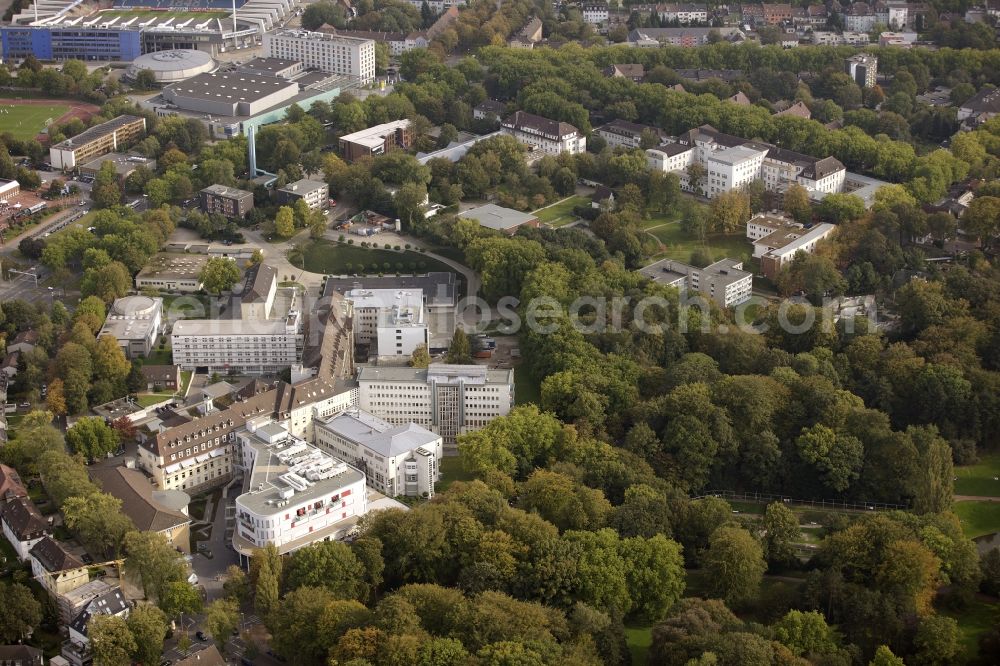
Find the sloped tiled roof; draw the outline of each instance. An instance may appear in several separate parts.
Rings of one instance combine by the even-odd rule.
[[[16,497],[27,497],[27,492],[16,470],[6,465],[0,464],[0,500],[5,499],[10,499]]]
[[[30,555],[34,558],[50,573],[55,573],[80,568],[85,565],[68,552],[56,541],[50,537],[45,536],[30,550]]]
[[[71,622],[70,627],[86,637],[88,624],[92,617],[98,615],[117,616],[126,612],[130,607],[119,587],[92,600]]]
[[[160,532],[189,523],[191,519],[181,512],[166,506],[153,497],[154,488],[142,472],[124,467],[105,468],[90,468],[90,475],[101,487],[107,493],[121,500],[123,513],[133,522],[138,530],[146,532]]]
[[[17,497],[0,506],[0,516],[17,538],[22,541],[37,537],[48,529],[48,523],[29,498],[25,497]]]

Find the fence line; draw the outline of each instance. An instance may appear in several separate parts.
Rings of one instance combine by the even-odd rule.
[[[908,505],[891,503],[867,501],[855,501],[820,499],[799,499],[784,495],[767,493],[734,491],[726,490],[708,490],[696,496],[692,496],[691,499],[701,499],[709,497],[715,497],[729,500],[759,502],[763,503],[780,502],[791,505],[807,506],[815,508],[836,509],[858,511],[879,511],[908,510]]]

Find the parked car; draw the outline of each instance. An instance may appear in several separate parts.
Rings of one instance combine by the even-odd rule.
[[[196,638],[201,641],[207,641],[208,639],[206,635],[203,631],[200,630],[196,632]]]

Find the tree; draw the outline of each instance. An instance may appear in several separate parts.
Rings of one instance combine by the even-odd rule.
[[[795,560],[795,552],[792,544],[800,535],[798,520],[793,512],[782,503],[776,502],[767,505],[761,527],[763,533],[762,542],[765,558],[770,564],[783,566],[792,564]]]
[[[241,605],[247,602],[250,596],[249,583],[249,578],[241,567],[234,565],[230,565],[226,571],[226,579],[223,585],[223,591],[227,597],[235,600]]]
[[[837,649],[835,633],[827,624],[822,614],[816,611],[804,612],[793,610],[787,613],[774,627],[775,639],[785,645],[797,656],[815,656],[833,653]]]
[[[880,645],[875,652],[873,659],[869,662],[869,666],[905,666],[904,661],[900,658],[893,654],[889,647],[885,645]]]
[[[203,599],[198,589],[185,580],[176,580],[165,584],[162,595],[158,604],[168,618],[175,618],[183,614],[192,615],[199,613],[203,607]]]
[[[148,599],[163,600],[168,584],[175,582],[183,581],[185,577],[185,567],[181,555],[170,544],[165,536],[159,533],[147,532],[129,532],[125,538],[126,559],[125,564],[125,573],[131,580],[139,580]]]
[[[939,614],[934,614],[923,618],[918,626],[913,640],[916,653],[912,663],[918,666],[943,666],[954,663],[961,650],[959,626],[956,620]]]
[[[825,222],[839,224],[860,218],[864,213],[865,209],[864,202],[858,197],[852,194],[833,193],[828,195],[818,204],[817,215]]]
[[[420,368],[427,368],[431,362],[431,358],[426,345],[419,345],[414,349],[409,362],[409,367]]]
[[[99,614],[92,617],[88,625],[87,634],[93,654],[95,666],[129,666],[131,662],[131,657],[137,650],[138,646],[125,620],[117,616]]]
[[[708,575],[711,593],[731,603],[738,603],[751,598],[757,594],[766,566],[760,544],[745,529],[734,527],[720,527],[711,535],[708,551],[704,558],[704,567]]]
[[[748,195],[740,191],[733,190],[717,195],[713,200],[711,206],[711,226],[716,233],[730,234],[737,232],[751,217],[750,200]]]
[[[810,221],[812,214],[811,205],[807,189],[794,182],[785,192],[783,196],[783,210],[800,223],[805,224]]]
[[[349,546],[343,543],[332,541],[321,541],[294,552],[287,568],[286,583],[289,589],[296,589],[304,586],[327,587],[336,598],[355,599],[364,597],[364,567],[354,554]]]
[[[66,442],[70,447],[72,451],[92,460],[102,457],[116,450],[119,444],[118,436],[101,417],[84,417],[77,421],[66,433]]]
[[[213,638],[220,649],[224,648],[226,642],[239,625],[240,616],[238,604],[233,599],[219,599],[206,606],[204,625]]]
[[[0,640],[5,644],[11,644],[23,642],[28,636],[40,623],[42,619],[42,607],[29,588],[19,583],[8,584],[0,583],[0,608],[5,609],[0,615]]]
[[[282,560],[274,544],[269,542],[264,548],[255,550],[251,558],[250,573],[250,579],[253,585],[255,606],[259,612],[266,614],[275,608],[279,601],[282,569]]]
[[[81,292],[83,296],[97,296],[106,303],[111,303],[116,299],[126,295],[130,291],[132,284],[132,278],[126,266],[120,262],[114,261],[106,265],[94,268],[89,268],[85,271],[81,285]]]
[[[875,576],[875,582],[879,589],[893,593],[910,609],[920,615],[927,616],[932,613],[932,600],[938,585],[941,561],[934,552],[918,541],[914,540],[898,540],[888,545]]]
[[[65,522],[95,554],[101,554],[107,556],[116,556],[120,551],[126,535],[135,528],[133,523],[121,510],[122,504],[121,500],[105,493],[99,492],[83,496],[68,497],[62,507]]]
[[[63,380],[56,377],[49,384],[46,399],[46,408],[57,416],[64,416],[67,412],[67,408]]]
[[[132,609],[126,620],[126,624],[134,639],[136,648],[133,654],[135,660],[146,666],[157,666],[163,653],[163,646],[168,627],[165,615],[159,608],[146,604],[141,604]]]
[[[620,553],[626,564],[626,578],[632,601],[632,609],[647,619],[660,620],[678,602],[683,595],[685,584],[684,564],[680,545],[662,535],[657,535],[648,539],[637,537],[621,540]]]
[[[294,213],[292,208],[283,205],[278,211],[275,217],[275,233],[282,238],[290,238],[295,232]]]
[[[240,278],[240,272],[234,260],[222,257],[213,257],[208,259],[199,276],[206,290],[210,293],[219,294],[224,291],[229,291]]]
[[[827,426],[818,424],[808,429],[803,429],[802,433],[796,440],[796,449],[802,460],[811,466],[818,474],[824,485],[835,492],[844,492],[859,477],[863,460],[863,446],[857,438],[849,435],[839,435]]]
[[[125,356],[121,346],[113,335],[105,334],[98,339],[92,354],[95,379],[108,381],[116,385],[122,385],[132,368],[131,364]]]
[[[462,327],[458,326],[455,331],[447,355],[447,362],[453,364],[467,364],[472,362],[470,343],[468,336]]]
[[[596,529],[603,527],[611,507],[600,490],[588,488],[566,475],[539,468],[530,477],[518,487],[519,507],[528,511],[535,512],[562,530],[571,529]]]

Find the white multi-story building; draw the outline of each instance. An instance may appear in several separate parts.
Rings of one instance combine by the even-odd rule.
[[[679,136],[676,142],[646,151],[648,168],[679,173],[682,188],[688,191],[699,191],[709,198],[713,198],[724,192],[744,188],[753,181],[761,180],[769,191],[782,193],[793,183],[803,186],[814,199],[821,199],[824,195],[843,191],[847,170],[835,157],[817,158],[787,150],[766,143],[748,140],[719,132],[709,125],[704,125]],[[696,181],[692,176],[692,164],[700,165],[703,172]]]
[[[418,346],[428,344],[428,333],[423,300],[423,291],[419,289],[351,289],[343,295],[353,305],[356,342],[369,345],[376,343],[379,357],[409,357]]]
[[[439,464],[443,454],[443,444],[441,436],[413,423],[395,426],[362,410],[348,410],[329,419],[315,423],[316,446],[364,471],[369,486],[391,497],[402,495],[414,497],[433,497],[435,484],[440,479]]]
[[[466,5],[466,0],[409,0],[410,4],[417,9],[420,10],[425,2],[434,14],[439,14],[453,7],[461,7]]]
[[[351,533],[360,517],[368,511],[365,473],[332,457],[289,432],[286,425],[263,417],[248,421],[245,428],[236,434],[239,465],[245,470],[244,491],[235,501],[236,515],[233,545],[245,567],[254,551],[271,543],[284,555],[318,541],[343,539]]]
[[[163,299],[138,295],[125,297],[115,300],[104,324],[98,334],[97,338],[107,335],[114,336],[126,357],[130,359],[145,358],[153,348],[159,335],[163,331],[162,310]]]
[[[375,41],[368,39],[300,30],[286,30],[265,33],[263,41],[264,56],[302,62],[307,67],[312,67],[330,73],[346,75],[357,78],[360,83],[367,83],[373,80],[375,75]]]
[[[677,21],[679,24],[686,25],[694,23],[707,23],[709,15],[707,5],[684,3],[668,3],[656,5],[656,11],[661,22],[670,22]]]
[[[753,242],[753,257],[760,259],[761,273],[769,279],[775,279],[786,262],[790,261],[799,252],[810,254],[815,252],[819,242],[829,237],[837,228],[833,225],[824,223],[806,229],[801,225],[782,218],[764,215],[758,215],[748,223],[746,235]]]
[[[143,439],[138,448],[138,462],[140,467],[152,476],[153,483],[160,489],[178,489],[192,493],[226,483],[232,478],[236,435],[250,419],[266,416],[286,424],[293,436],[308,439],[313,438],[313,419],[328,417],[357,405],[357,389],[339,387],[322,379],[317,378],[293,385],[282,382],[262,388],[257,384],[251,384],[245,391],[233,392],[230,386],[220,393],[213,384],[203,390],[203,401],[193,410],[184,410],[181,423],[169,427],[162,425],[151,437]]]
[[[502,121],[501,126],[501,132],[512,136],[520,142],[537,148],[548,154],[555,155],[565,152],[572,154],[582,153],[586,151],[586,139],[576,127],[568,123],[555,121],[522,111],[518,111]]]
[[[870,88],[876,86],[877,80],[878,58],[869,54],[857,54],[845,60],[845,70],[857,84],[863,88]]]
[[[742,261],[726,258],[701,269],[681,262],[665,259],[654,263],[639,270],[640,274],[658,283],[675,287],[681,292],[694,291],[706,294],[722,307],[734,307],[749,300],[752,294],[752,273],[744,271]]]
[[[454,445],[456,435],[482,428],[495,418],[507,415],[514,406],[514,379],[512,370],[492,370],[482,365],[431,364],[427,369],[400,367],[363,367],[358,374],[358,402],[360,408],[393,424],[415,423],[440,434],[446,445]]]
[[[304,344],[303,323],[299,312],[291,311],[284,318],[276,320],[178,320],[173,326],[171,338],[174,364],[184,369],[203,373],[274,374],[301,362]]]
[[[607,3],[597,2],[590,2],[582,4],[582,13],[584,22],[595,25],[602,25],[607,23],[609,18],[609,11]]]
[[[644,132],[648,136],[653,136],[657,137],[657,143],[661,143],[666,134],[658,128],[620,119],[618,119],[596,128],[596,133],[604,139],[610,147],[640,148]]]

